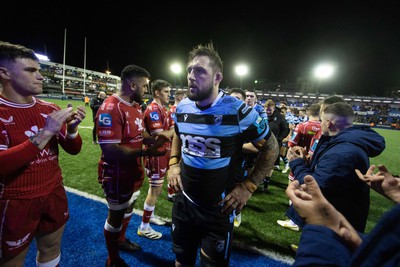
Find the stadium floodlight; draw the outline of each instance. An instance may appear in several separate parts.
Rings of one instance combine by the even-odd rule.
[[[182,65],[178,63],[172,63],[170,67],[171,71],[175,74],[174,77],[174,85],[176,89],[176,77],[178,77],[180,83],[180,74],[182,71]]]
[[[35,53],[35,54],[40,61],[45,61],[49,62],[50,60],[46,55],[42,55],[42,54]]]
[[[236,74],[240,77],[240,88],[242,88],[242,82],[243,76],[247,75],[249,70],[247,65],[242,64],[235,66],[235,70]]]
[[[318,79],[323,79],[328,78],[332,76],[334,72],[334,68],[333,65],[324,63],[324,64],[319,65],[315,68],[314,73],[315,77],[320,78]]]
[[[317,85],[316,90],[318,91],[321,81],[321,80],[330,78],[334,74],[335,68],[332,64],[328,63],[323,63],[319,65],[314,69],[314,75],[317,79]]]

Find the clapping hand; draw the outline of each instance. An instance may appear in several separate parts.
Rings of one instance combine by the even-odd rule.
[[[384,165],[378,165],[378,172],[374,173],[376,167],[375,165],[371,165],[366,174],[363,175],[357,168],[355,171],[360,179],[368,184],[372,189],[396,203],[400,203],[400,177],[394,177],[387,169]]]

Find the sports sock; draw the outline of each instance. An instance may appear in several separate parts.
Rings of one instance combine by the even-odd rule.
[[[156,206],[151,206],[145,203],[144,205],[144,209],[142,219],[141,226],[140,224],[140,229],[147,229],[149,226],[149,222],[152,215],[154,211],[155,207]]]
[[[120,232],[119,241],[125,241],[126,237],[126,232],[130,221],[133,213],[126,213],[125,212],[124,217],[121,230]]]
[[[106,221],[104,228],[104,234],[106,242],[108,253],[109,258],[108,256],[109,263],[112,263],[118,261],[120,257],[119,254],[118,240],[120,235],[120,233],[122,226],[118,229],[113,227]]]

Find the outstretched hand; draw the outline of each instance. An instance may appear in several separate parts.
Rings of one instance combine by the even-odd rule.
[[[363,175],[358,169],[354,170],[359,178],[360,179],[368,184],[374,190],[389,199],[396,203],[400,203],[400,177],[394,177],[388,170],[385,165],[378,165],[378,172],[374,173],[376,167],[375,165],[371,165],[366,174]]]
[[[300,185],[297,180],[290,182],[286,190],[286,193],[298,213],[308,224],[321,225],[325,226],[331,229],[341,236],[346,243],[353,249],[357,248],[361,243],[362,241],[357,232],[342,214],[333,207],[323,195],[316,181],[310,174],[304,177],[304,184]]]

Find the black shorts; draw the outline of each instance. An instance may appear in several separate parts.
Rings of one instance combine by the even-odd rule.
[[[221,266],[228,266],[232,246],[233,230],[233,213],[229,215],[223,214],[219,206],[205,209],[191,202],[182,194],[178,194],[173,206],[172,219],[172,227],[171,234],[173,242],[173,252],[175,253],[177,261],[182,264],[195,265],[199,246],[207,256],[209,260]]]

